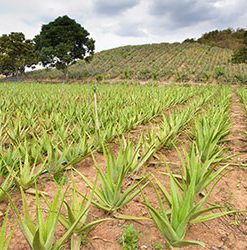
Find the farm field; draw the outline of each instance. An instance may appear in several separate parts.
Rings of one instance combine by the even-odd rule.
[[[244,64],[232,64],[231,61],[233,50],[220,48],[197,43],[163,43],[159,44],[152,44],[133,46],[126,46],[112,49],[96,53],[93,59],[89,64],[81,60],[69,68],[69,76],[70,80],[89,79],[98,79],[99,81],[111,79],[121,80],[140,80],[144,81],[151,80],[186,82],[218,82],[225,83],[229,82],[246,83],[247,79],[247,66]],[[63,72],[56,70],[39,70],[26,75],[27,79],[48,80],[57,80],[63,78]]]
[[[1,142],[0,155],[0,221],[0,249],[61,249],[117,249],[204,249],[246,249],[247,219],[246,213],[247,205],[247,88],[242,86],[216,85],[148,85],[104,84],[66,85],[27,83],[5,83],[0,85],[0,138]],[[205,46],[200,52],[202,56],[213,52]],[[229,71],[229,77],[234,77],[235,72]],[[129,54],[136,57],[132,47]],[[239,65],[233,70],[241,70],[243,66]],[[183,44],[192,50],[194,45]],[[191,58],[191,63],[200,64]],[[229,56],[225,50],[225,58]],[[94,90],[97,94],[95,100]]]

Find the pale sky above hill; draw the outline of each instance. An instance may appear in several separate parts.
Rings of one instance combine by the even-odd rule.
[[[230,27],[237,28],[237,27],[246,28],[247,24],[247,0],[120,0],[33,0],[0,0],[0,35],[13,31],[17,32],[22,31],[28,38],[32,38],[40,32],[41,25],[53,20],[58,16],[67,14],[78,22],[89,31],[91,35],[96,41],[96,50],[98,51],[123,45],[182,41],[187,38],[197,38],[203,33],[215,29],[222,29]]]

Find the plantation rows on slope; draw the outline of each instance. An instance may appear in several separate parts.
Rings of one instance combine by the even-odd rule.
[[[231,63],[231,58],[233,51],[229,49],[224,49],[217,47],[212,47],[196,43],[175,43],[171,44],[165,43],[160,44],[154,44],[134,46],[127,46],[104,51],[97,53],[89,64],[81,61],[70,67],[69,74],[70,79],[79,80],[77,79],[95,78],[98,80],[117,79],[154,80],[163,80],[205,82],[210,82],[214,81],[221,82],[232,82],[247,83],[247,66],[243,64],[236,65]],[[56,70],[40,70],[30,74],[26,77],[38,79],[58,79],[63,77],[63,73]]]

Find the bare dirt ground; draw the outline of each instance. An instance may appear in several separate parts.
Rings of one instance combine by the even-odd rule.
[[[247,145],[244,136],[242,132],[247,130],[247,124],[243,109],[236,93],[236,89],[233,87],[230,115],[232,126],[226,146],[229,150],[228,154],[232,156],[228,163],[234,163],[229,168],[229,172],[221,181],[212,195],[210,202],[217,202],[230,208],[241,209],[247,209],[247,170],[239,167],[236,164],[247,161],[247,155],[246,151]],[[195,225],[190,227],[186,239],[200,240],[207,244],[206,249],[215,250],[226,250],[230,249],[243,250],[247,250],[247,220],[246,215],[237,214],[202,224]],[[127,224],[133,224],[135,229],[140,231],[138,249],[154,249],[154,243],[165,243],[161,235],[154,224],[151,220],[133,221],[127,221],[114,219],[114,220],[100,224],[89,234],[87,241],[80,249],[87,250],[117,250],[123,249],[119,243],[119,239],[123,231],[123,226]],[[151,173],[157,177],[167,188],[168,186],[168,179],[165,173],[165,165],[161,162],[164,160],[169,163],[171,169],[175,172],[179,172],[180,161],[176,149],[162,149],[157,155],[157,157],[152,159],[143,174],[147,173]],[[145,207],[142,203],[142,197],[138,196],[119,212],[125,214],[135,216],[149,216]],[[92,159],[89,157],[78,165],[77,169],[85,175],[90,181],[95,181],[96,171]],[[23,250],[30,249],[19,228],[17,227],[9,249],[14,250]],[[54,197],[56,190],[55,182],[44,176],[39,181],[38,186],[40,190],[48,193],[50,198]],[[106,214],[92,205],[89,215],[89,221],[100,218],[108,217]],[[179,150],[186,149],[191,145],[186,133],[183,133],[179,138],[177,146]],[[145,194],[152,203],[157,206],[157,202],[152,187],[148,186],[145,189]],[[33,217],[35,214],[35,196],[27,194],[28,203]],[[84,192],[88,192],[88,188],[78,175],[75,179],[78,189]],[[17,204],[19,208],[23,208],[19,193],[17,190],[10,193]],[[101,153],[96,153],[95,157],[100,167],[104,168],[104,158]],[[15,219],[14,211],[10,211],[10,221],[9,219],[8,232],[13,227]],[[139,132],[145,130],[145,126],[142,126],[134,132],[132,136],[136,137]],[[7,201],[0,204],[0,211],[4,212],[7,206]],[[58,225],[57,237],[61,236],[64,231],[62,227]],[[125,187],[131,185],[134,181],[130,178],[126,180]],[[204,249],[200,247],[187,247],[186,249]],[[71,184],[70,172],[68,172],[68,183]],[[118,146],[113,144],[111,145],[117,152]],[[62,249],[70,249],[69,243]],[[46,210],[46,206],[43,202],[42,207]]]

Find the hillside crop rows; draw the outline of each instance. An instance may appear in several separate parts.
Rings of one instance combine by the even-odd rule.
[[[237,90],[228,86],[183,86],[169,85],[165,86],[101,85],[97,86],[97,107],[94,103],[94,85],[74,85],[2,84],[0,88],[1,95],[0,106],[0,137],[1,141],[0,158],[0,249],[33,249],[38,250],[65,249],[170,249],[174,248],[193,249],[226,247],[223,249],[246,249],[246,243],[246,161],[245,156],[239,158],[240,151],[232,146],[230,137],[237,132],[239,141],[244,142],[246,133],[247,96],[246,88],[240,87]],[[139,231],[135,248],[126,243],[123,231],[126,224],[132,224]],[[238,124],[233,124],[232,115],[235,111],[242,123],[241,131],[236,131]],[[246,112],[234,109],[238,99]]]
[[[239,93],[241,100],[246,111],[246,115],[247,113],[247,92],[246,88],[240,88]]]
[[[231,63],[231,58],[233,51],[229,49],[225,49],[194,43],[175,43],[173,44],[164,43],[157,44],[134,46],[127,46],[96,53],[91,63],[79,62],[71,67],[69,71],[70,78],[75,80],[87,78],[96,78],[100,80],[105,79],[116,79],[157,80],[168,80],[179,81],[210,82],[214,81],[221,82],[231,82],[246,83],[247,79],[247,66],[243,64],[236,65]],[[39,71],[27,75],[28,78],[35,79],[55,79],[62,78],[62,74],[55,70]]]

